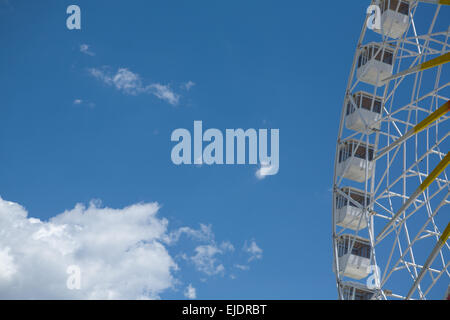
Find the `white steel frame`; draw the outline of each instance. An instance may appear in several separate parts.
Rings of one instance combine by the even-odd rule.
[[[332,211],[332,233],[334,268],[339,299],[343,298],[340,284],[355,280],[339,275],[339,262],[337,248],[337,240],[343,233],[349,233],[369,239],[371,247],[371,263],[379,267],[380,273],[375,267],[373,275],[376,285],[374,298],[379,299],[397,298],[404,299],[420,273],[427,257],[440,237],[450,218],[448,203],[450,191],[448,175],[445,171],[425,190],[401,216],[393,231],[381,238],[377,234],[449,151],[449,115],[444,115],[420,133],[411,137],[375,161],[372,175],[368,176],[368,156],[366,152],[366,181],[362,183],[350,181],[337,175],[336,171],[339,155],[339,147],[342,142],[352,139],[368,145],[373,144],[375,148],[374,157],[377,152],[390,144],[450,99],[450,64],[442,65],[426,71],[422,71],[393,80],[384,86],[378,87],[360,82],[356,77],[359,50],[366,44],[374,40],[367,41],[367,16],[360,35],[347,86],[341,114],[334,167]],[[422,3],[420,1],[410,0],[410,18],[408,29],[400,39],[394,39],[379,35],[379,45],[395,47],[393,75],[449,51],[450,27],[445,30],[434,30],[436,22],[442,15],[450,16],[450,6]],[[369,128],[364,132],[354,132],[345,128],[347,102],[353,103],[352,94],[358,91],[365,91],[382,98],[381,130],[374,130]],[[344,228],[336,225],[336,196],[340,194],[340,188],[349,186],[361,189],[372,201],[362,209],[365,214],[360,219],[367,217],[368,227],[359,231]],[[418,286],[412,298],[417,299],[425,299],[438,281],[450,282],[449,262],[450,247],[447,242],[441,249],[435,261],[427,270],[427,275]],[[433,9],[434,13],[424,34],[419,34],[413,17],[423,5]],[[359,283],[366,284],[366,278]],[[372,4],[379,3],[374,0]]]

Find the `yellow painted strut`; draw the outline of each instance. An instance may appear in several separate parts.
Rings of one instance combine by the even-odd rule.
[[[391,76],[387,78],[382,80],[384,83],[384,81],[388,81],[417,72],[429,69],[446,63],[450,61],[450,52],[448,52],[436,58],[435,58],[408,69]]]
[[[450,162],[450,152],[448,152],[444,158],[440,162],[436,167],[428,176],[417,189],[408,199],[391,219],[385,226],[380,233],[377,238],[379,240],[388,234],[387,231],[397,219],[418,197],[421,193],[425,191],[438,176],[443,172]]]
[[[450,5],[450,0],[419,0],[419,2],[423,2],[436,4],[445,5]]]
[[[447,113],[450,109],[450,100],[444,104],[420,122],[407,132],[404,135],[388,146],[380,150],[374,158],[375,161],[410,137],[420,132],[426,128],[432,123]]]
[[[426,272],[433,262],[437,256],[439,252],[444,245],[448,239],[450,234],[450,223],[448,223],[448,224],[431,253],[424,264],[420,273],[416,279],[413,285],[409,291],[406,297],[406,299],[410,299],[410,298],[415,291],[419,285],[424,276],[425,276]]]

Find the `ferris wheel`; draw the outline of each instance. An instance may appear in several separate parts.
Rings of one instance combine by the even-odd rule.
[[[443,299],[450,283],[450,245],[447,241],[450,233],[449,179],[446,168],[450,161],[450,112],[450,42],[450,0],[378,0],[371,2],[359,39],[348,81],[341,115],[334,166],[332,216],[333,264],[339,299]]]

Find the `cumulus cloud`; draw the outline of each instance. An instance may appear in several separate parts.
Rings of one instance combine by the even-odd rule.
[[[189,284],[186,288],[184,292],[184,296],[189,299],[196,299],[196,289],[191,285],[193,284]]]
[[[87,55],[91,56],[95,56],[95,53],[90,50],[90,46],[86,44],[81,44],[80,47],[80,52],[81,52]]]
[[[215,242],[211,225],[200,224],[199,228],[182,227],[168,232],[168,220],[158,216],[159,207],[158,203],[141,203],[118,209],[101,207],[101,201],[93,201],[87,206],[80,204],[46,221],[30,217],[25,209],[19,204],[3,200],[0,196],[0,299],[156,299],[167,290],[175,287],[180,283],[174,274],[181,269],[168,251],[184,237],[196,243],[192,254],[181,252],[175,255],[189,262],[201,273],[211,276],[225,274],[225,267],[221,258],[236,251],[233,245],[230,241]],[[253,240],[249,245],[245,244],[244,248],[251,256],[250,260],[262,258],[262,251]],[[80,270],[80,289],[71,289],[68,285],[70,276],[69,270]],[[188,297],[196,297],[195,287],[189,286],[184,293]]]
[[[151,94],[164,101],[172,105],[177,105],[179,102],[180,96],[171,89],[169,85],[164,85],[157,83],[153,83],[148,85],[144,85],[142,79],[138,74],[134,73],[126,68],[119,68],[116,73],[110,72],[109,68],[92,68],[88,70],[92,76],[110,86],[114,87],[118,90],[126,94],[135,95],[146,93],[147,94]]]
[[[45,221],[28,217],[25,209],[18,204],[0,199],[0,299],[46,299],[50,298],[65,299],[151,299],[158,298],[160,293],[173,286],[175,282],[173,273],[178,267],[165,248],[163,239],[167,234],[167,220],[157,217],[159,207],[157,203],[136,204],[122,209],[100,208],[92,202],[88,207],[79,204],[72,209]],[[67,269],[72,266],[78,266],[81,272],[81,286],[79,290],[69,290],[66,285],[68,277]]]
[[[248,260],[249,262],[256,259],[260,259],[262,258],[263,250],[258,246],[254,240],[252,240],[249,245],[246,241],[243,248],[243,249],[246,253],[250,255],[250,256]]]

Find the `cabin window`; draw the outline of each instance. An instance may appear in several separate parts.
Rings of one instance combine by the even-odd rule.
[[[358,68],[362,66],[363,64],[363,56],[365,52],[364,50],[359,56],[358,61]],[[365,65],[365,62],[364,63]]]
[[[350,99],[349,100],[347,104],[346,115],[352,114],[355,110],[355,109]]]
[[[344,189],[343,192],[356,202],[360,204],[362,207],[367,206],[370,204],[370,198],[368,195],[366,198],[366,202],[364,205],[364,195],[354,192],[350,191],[350,193]],[[339,209],[345,206],[349,205],[354,207],[358,207],[354,202],[350,201],[348,201],[347,197],[346,197],[342,195],[338,195],[336,198],[336,208]]]
[[[355,153],[355,157],[361,158],[362,159],[366,159],[366,147],[362,145],[359,145]],[[373,157],[373,149],[369,148],[368,153],[368,160],[371,161],[372,161]]]
[[[379,46],[375,45],[371,45],[371,46],[362,50],[360,55],[358,59],[358,68],[364,65],[370,60],[375,57],[375,60],[383,62],[387,64],[392,65],[393,63],[393,53],[391,50],[384,48],[380,48]]]
[[[387,50],[384,50],[383,61],[385,63],[391,65],[393,64],[393,53]]]
[[[387,64],[388,64],[392,65],[393,61],[393,53],[390,51],[386,49],[381,48],[377,46],[372,46],[370,52],[371,52],[370,57],[370,58],[374,56],[376,54],[375,58],[377,61],[381,61]]]
[[[357,143],[356,142],[354,143],[348,143],[341,147],[339,153],[339,162],[342,162],[346,160],[353,155],[353,148],[356,147]],[[354,156],[358,158],[365,159],[366,159],[366,151],[367,149],[365,145],[360,144],[356,150]],[[368,151],[368,160],[371,161],[373,160],[373,155],[374,151],[373,148],[369,148]]]
[[[355,289],[355,300],[368,300],[372,297],[373,293],[357,289]]]
[[[367,95],[356,94],[353,97],[356,106],[376,113],[381,113],[381,100],[372,97]],[[356,110],[354,105],[353,105],[350,100],[347,105],[346,115],[352,114]],[[372,101],[373,103],[373,109],[372,106]]]
[[[370,247],[367,243],[362,243],[356,240],[353,244],[353,246],[351,254],[366,258],[370,258]],[[348,253],[351,245],[352,239],[347,237],[342,239],[341,240],[338,245],[338,256],[340,257]]]
[[[367,110],[372,111],[376,113],[381,113],[381,101],[377,99],[365,95],[363,96],[358,96],[358,106],[359,106]],[[372,102],[373,104],[373,109],[372,106]]]
[[[373,292],[363,290],[349,286],[345,286],[343,289],[343,294],[345,299],[350,300],[354,299],[355,300],[369,300],[373,296]]]
[[[370,202],[370,197],[366,197],[365,202],[367,203],[364,203],[364,195],[358,193],[350,192],[350,196],[354,201],[358,203],[362,206],[367,206]],[[357,205],[352,202],[350,202],[350,205],[357,207],[355,206]]]

